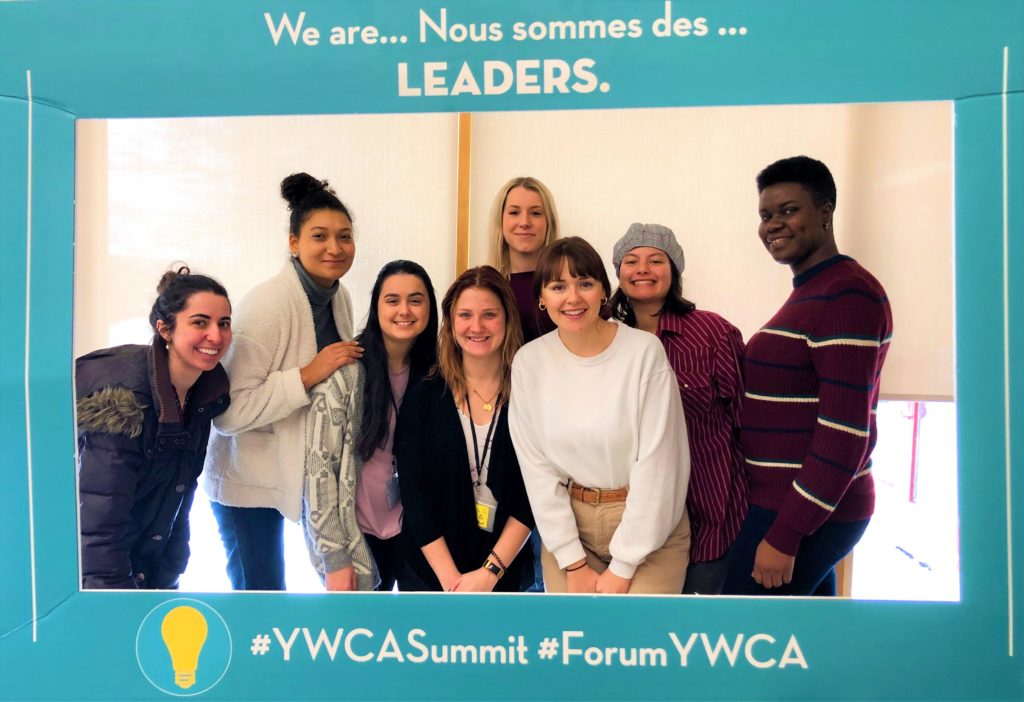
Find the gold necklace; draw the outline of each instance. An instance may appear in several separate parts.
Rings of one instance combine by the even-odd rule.
[[[473,393],[483,402],[483,410],[490,412],[494,410],[494,403],[497,399],[497,398],[500,393],[500,389],[495,395],[492,400],[488,401],[475,389],[471,389]]]

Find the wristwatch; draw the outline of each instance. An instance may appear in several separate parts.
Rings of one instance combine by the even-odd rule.
[[[504,574],[504,570],[499,565],[495,563],[489,558],[484,562],[482,567],[496,576],[499,581]]]

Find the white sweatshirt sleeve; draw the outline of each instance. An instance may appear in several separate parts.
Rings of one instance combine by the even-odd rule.
[[[629,472],[629,491],[622,519],[609,544],[612,560],[608,568],[622,578],[632,578],[637,568],[649,554],[661,547],[679,523],[684,513],[690,466],[689,450],[681,399],[674,374],[660,346],[653,352],[645,354],[644,362],[647,366],[639,390],[637,407],[639,432],[637,457]]]
[[[585,557],[567,489],[569,477],[548,460],[541,445],[541,437],[531,412],[536,401],[536,378],[531,393],[531,379],[526,377],[520,364],[514,359],[511,373],[512,387],[509,408],[509,428],[536,524],[545,546],[553,555],[561,569]]]

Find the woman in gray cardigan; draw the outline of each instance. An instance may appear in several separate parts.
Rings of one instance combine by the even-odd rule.
[[[290,209],[289,245],[291,259],[276,276],[253,289],[240,303],[235,315],[235,341],[224,363],[231,380],[231,408],[215,421],[204,473],[204,486],[210,498],[228,557],[227,570],[234,590],[284,590],[283,516],[295,521],[300,519],[304,468],[304,426],[310,389],[342,366],[358,360],[362,351],[353,339],[351,299],[339,280],[350,269],[355,253],[351,214],[327,183],[302,172],[284,178],[280,190]]]

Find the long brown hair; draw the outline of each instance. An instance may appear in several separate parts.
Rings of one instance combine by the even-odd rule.
[[[441,304],[442,321],[439,337],[437,365],[434,369],[445,381],[457,401],[468,393],[463,364],[462,349],[455,340],[452,326],[453,308],[461,294],[468,289],[475,288],[491,292],[499,299],[505,314],[505,334],[500,350],[502,378],[498,398],[498,403],[508,401],[511,383],[510,376],[512,359],[522,344],[522,330],[514,294],[507,280],[492,266],[480,266],[467,270],[454,281],[446,293]]]

